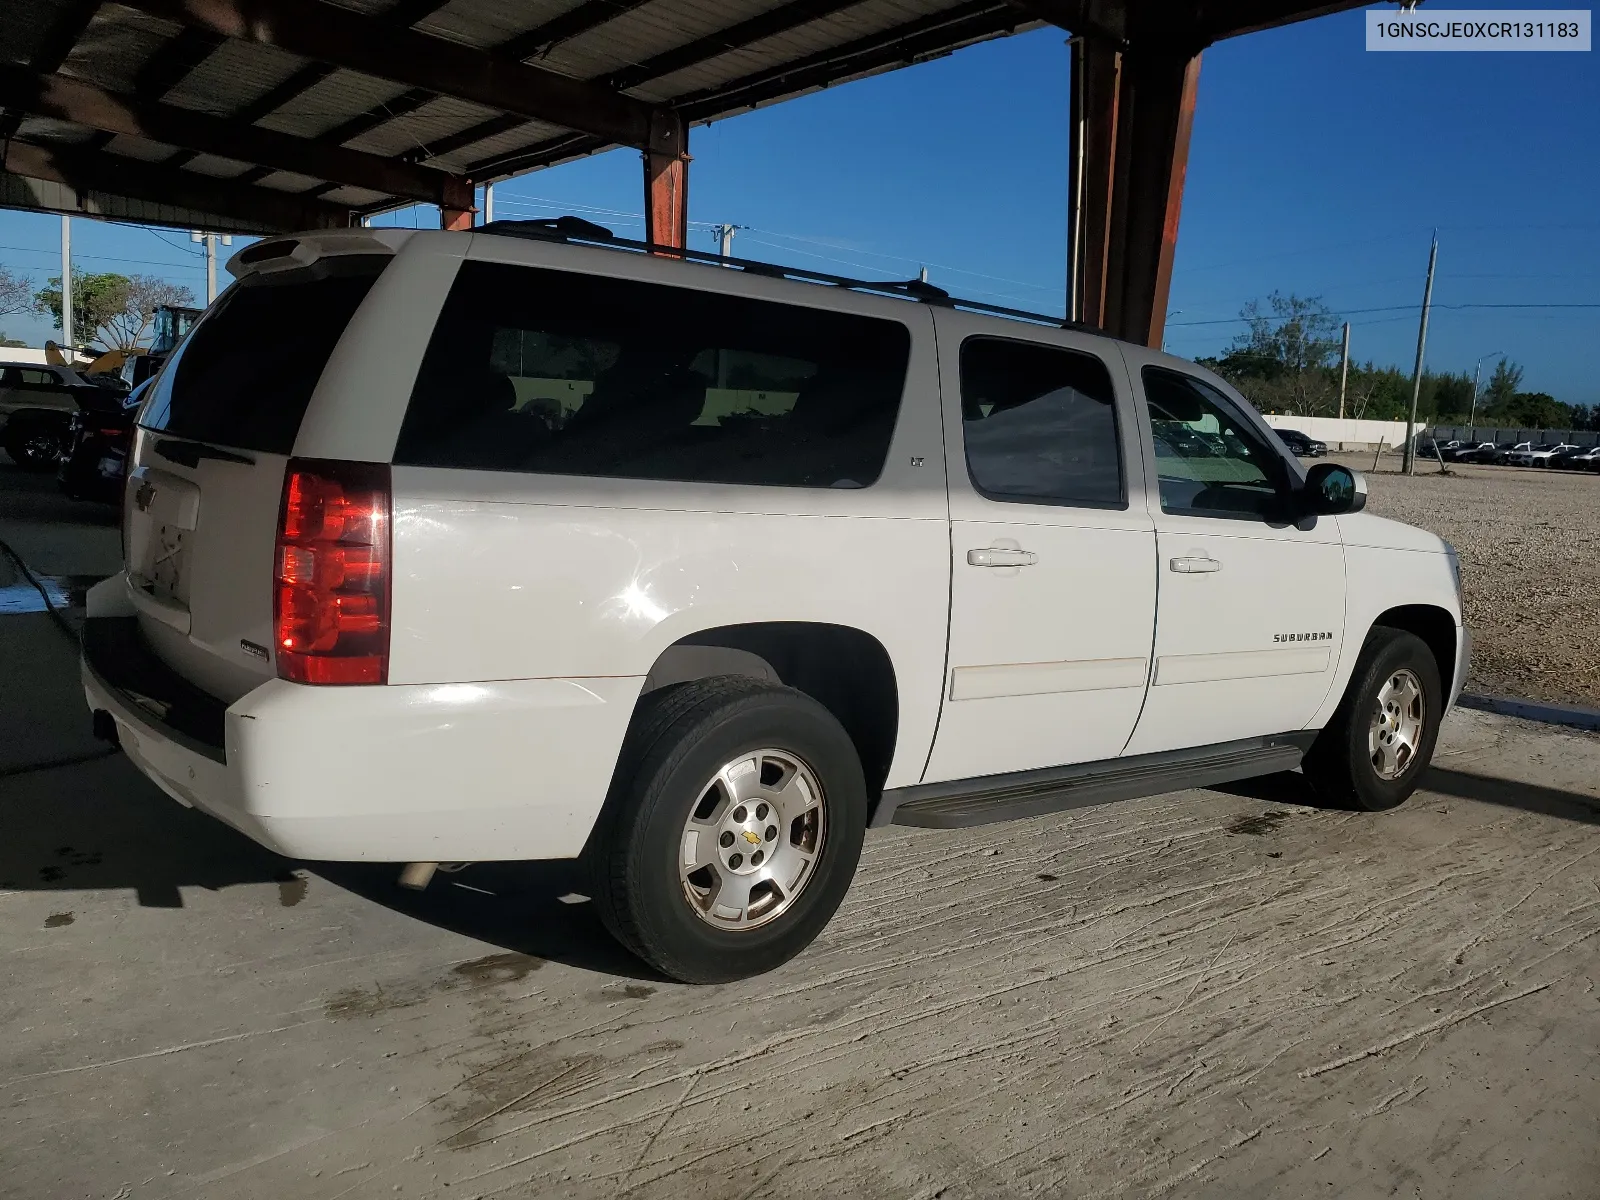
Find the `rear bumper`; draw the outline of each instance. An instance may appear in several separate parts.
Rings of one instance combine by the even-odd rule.
[[[89,708],[111,714],[123,749],[142,772],[180,803],[203,810],[277,852],[296,858],[333,861],[479,861],[577,857],[598,815],[642,678],[554,679],[372,687],[312,687],[271,679],[229,706],[196,692],[174,692],[174,677],[144,647],[132,617],[97,617],[86,623],[82,679]]]

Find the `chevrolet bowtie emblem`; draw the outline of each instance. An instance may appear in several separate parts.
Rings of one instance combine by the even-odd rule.
[[[744,838],[751,844],[755,845],[759,844],[761,839],[758,834],[748,830],[743,833]]]

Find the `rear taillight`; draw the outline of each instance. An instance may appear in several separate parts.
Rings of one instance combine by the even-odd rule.
[[[277,672],[282,679],[314,684],[385,684],[389,643],[389,600],[391,499],[389,466],[379,464],[291,459],[287,469],[275,551],[274,578],[274,617]]]

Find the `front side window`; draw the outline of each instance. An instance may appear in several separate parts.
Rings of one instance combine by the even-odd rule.
[[[469,262],[461,268],[424,357],[396,450],[397,464],[691,482],[862,489],[880,476],[904,388],[911,334],[898,322],[655,284],[493,263]]]
[[[1162,510],[1170,514],[1250,519],[1275,519],[1280,512],[1287,483],[1285,461],[1216,388],[1192,376],[1163,368],[1145,367],[1143,382],[1153,433]]]
[[[960,361],[964,447],[969,474],[978,491],[991,499],[1087,507],[1126,507],[1125,486],[1112,383],[1105,365],[1093,355],[1037,344],[993,338],[970,338],[962,345]]]

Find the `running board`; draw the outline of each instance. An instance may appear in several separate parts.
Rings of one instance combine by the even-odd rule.
[[[1067,810],[1198,787],[1205,787],[1296,768],[1317,731],[1301,732],[1112,760],[893,789],[883,792],[870,822],[874,828],[895,824],[934,828],[960,828],[1033,817]]]

